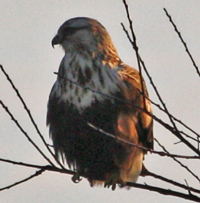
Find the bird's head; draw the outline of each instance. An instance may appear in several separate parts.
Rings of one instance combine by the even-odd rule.
[[[66,53],[67,52],[75,52],[83,50],[85,51],[86,50],[92,53],[93,56],[97,55],[101,55],[101,57],[105,58],[102,60],[107,60],[111,58],[119,59],[117,52],[108,33],[104,27],[97,21],[93,19],[84,17],[76,17],[78,18],[73,18],[63,23],[58,30],[57,35],[53,38],[52,42],[52,46],[59,44],[62,46]]]

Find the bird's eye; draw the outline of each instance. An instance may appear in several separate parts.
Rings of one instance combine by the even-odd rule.
[[[72,28],[67,28],[64,32],[66,36],[68,36],[73,35],[76,31],[76,29]]]

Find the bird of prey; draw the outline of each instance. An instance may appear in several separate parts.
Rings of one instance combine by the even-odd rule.
[[[60,64],[59,70],[57,74],[57,79],[51,90],[48,103],[47,122],[49,126],[50,136],[52,139],[56,157],[62,160],[68,164],[69,168],[74,170],[75,174],[72,178],[73,182],[78,182],[81,176],[87,177],[91,186],[102,183],[106,187],[110,187],[114,190],[117,184],[124,187],[127,181],[136,182],[143,168],[143,160],[147,150],[153,148],[153,123],[151,115],[151,106],[144,81],[137,70],[123,63],[119,56],[110,36],[104,27],[96,20],[84,17],[76,17],[65,22],[61,25],[52,41],[52,46],[60,44],[64,50],[65,54]],[[133,143],[133,146],[127,143]]]

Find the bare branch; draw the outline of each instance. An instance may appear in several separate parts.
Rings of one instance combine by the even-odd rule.
[[[190,194],[186,194],[179,192],[168,189],[159,188],[159,187],[152,186],[145,184],[133,183],[127,182],[126,185],[129,186],[137,188],[149,190],[155,192],[157,192],[164,195],[169,195],[178,197],[189,200],[196,202],[200,202],[200,197]]]
[[[32,175],[20,181],[14,183],[5,187],[1,188],[0,187],[0,191],[1,191],[12,188],[13,187],[23,183],[40,175],[45,171],[45,169],[41,169],[37,171]]]
[[[200,190],[194,189],[196,188],[189,187],[187,186],[174,181],[175,180],[171,180],[159,175],[155,174],[151,172],[147,171],[145,175],[146,176],[150,176],[165,182],[169,183],[173,185],[187,190],[189,189],[189,190],[197,193],[200,194]]]
[[[140,145],[137,145],[133,143],[116,136],[110,133],[106,132],[102,129],[95,126],[91,123],[87,122],[88,126],[89,126],[97,131],[101,132],[103,134],[119,141],[129,145],[135,147],[139,148],[143,150],[148,151],[151,153],[156,154],[161,156],[165,156],[173,158],[177,158],[192,159],[200,159],[200,157],[198,156],[189,156],[173,154],[166,152],[167,153],[159,151],[158,151],[144,147]]]
[[[177,122],[183,126],[188,130],[190,131],[198,137],[200,137],[200,134],[199,134],[190,127],[184,123],[182,121],[171,114],[169,115]],[[146,99],[147,99],[155,106],[160,110],[165,113],[166,113],[164,109],[158,104],[153,101],[149,98],[146,97]],[[178,131],[183,134],[189,138],[197,142],[199,142],[199,140],[192,137],[185,133],[181,131]]]
[[[40,165],[37,165],[31,164],[20,162],[19,162],[11,160],[0,158],[0,161],[3,162],[4,162],[16,165],[25,166],[27,167],[40,169],[44,167]]]
[[[41,166],[18,162],[13,161],[4,159],[0,159],[0,161],[3,161],[8,163],[15,164],[28,167],[39,168],[40,170],[36,172],[37,173],[23,180],[13,184],[11,186],[7,186],[3,188],[0,188],[0,192],[2,190],[4,190],[19,184],[36,176],[41,174],[42,172],[47,171],[57,172],[73,175],[75,174],[75,172],[70,170],[62,169],[53,166],[47,165],[49,166]],[[186,194],[178,192],[172,190],[168,190],[161,188],[145,184],[143,186],[143,184],[127,182],[126,185],[126,186],[138,188],[152,191],[160,193],[166,195],[170,195],[175,196],[186,199],[194,201],[200,201],[200,198],[191,194]],[[160,180],[159,176],[149,172],[150,173],[146,175],[148,175],[159,178]],[[190,190],[195,192],[199,193],[200,191],[196,190],[197,189],[190,188]],[[165,181],[168,180],[163,178],[163,181],[169,182],[171,181]],[[88,177],[83,176],[86,178]],[[182,188],[184,188],[183,186]],[[187,188],[188,190],[188,187]]]
[[[171,158],[173,158],[173,160],[177,162],[180,166],[184,168],[196,179],[200,182],[200,178],[186,166],[180,162],[180,161],[176,159],[177,158],[172,156]],[[165,152],[169,154],[169,153],[164,146],[160,144],[160,142],[156,139],[154,137],[154,139],[158,144]]]
[[[173,119],[173,118],[169,112],[166,106],[166,105],[162,99],[160,94],[157,89],[157,88],[154,83],[150,75],[147,70],[144,62],[139,54],[137,55],[139,58],[140,62],[142,65],[144,70],[148,77],[153,88],[165,111],[169,118],[169,119],[173,126],[173,130],[172,131],[170,130],[174,135],[178,138],[186,145],[191,149],[197,154],[200,155],[200,153],[198,149],[196,148],[181,135]],[[164,125],[162,124],[163,126],[169,130],[169,126]],[[156,121],[160,122],[153,116],[152,116]],[[126,5],[126,1],[124,0],[123,1]],[[126,30],[124,26],[123,25],[123,29]],[[127,36],[128,35],[128,31],[126,31]],[[134,48],[134,45],[132,41],[132,45]],[[135,32],[132,30],[131,30],[131,32]],[[130,37],[127,38],[130,40]],[[146,112],[145,112],[145,113],[149,114]],[[132,29],[131,27],[129,28]],[[163,124],[163,121],[162,122]],[[171,129],[171,126],[170,127]]]
[[[144,92],[145,93],[144,85],[143,80],[142,74],[142,70],[140,62],[139,51],[138,53],[139,48],[138,48],[136,40],[136,36],[133,30],[133,25],[129,11],[128,7],[128,3],[127,5],[126,0],[123,0],[123,1],[125,8],[127,16],[127,17],[129,24],[132,36],[132,40],[131,40],[133,47],[134,48],[137,60],[138,67],[139,69],[140,78],[142,90],[143,100],[144,109],[146,110],[145,96]]]
[[[56,167],[57,166],[47,165],[43,165],[45,166],[41,165],[29,164],[30,163],[19,162],[11,160],[0,158],[0,161],[16,165],[27,167],[32,168],[43,169],[54,172],[66,173],[72,175],[76,174],[75,173],[75,172],[64,168],[64,169]]]
[[[166,14],[169,19],[169,20],[173,26],[175,31],[178,35],[178,36],[185,48],[185,50],[192,62],[194,67],[195,67],[197,73],[200,78],[200,73],[199,69],[194,60],[188,48],[186,43],[183,38],[177,27],[173,21],[171,16],[169,14],[166,8],[163,8],[163,10],[164,10]]]
[[[50,164],[54,166],[54,165],[50,160],[41,150],[34,142],[27,133],[22,127],[19,123],[15,118],[12,113],[11,113],[6,105],[0,100],[0,104],[4,109],[16,125],[25,136],[28,140],[36,149]]]
[[[20,184],[25,182],[41,174],[45,171],[49,171],[56,172],[64,173],[72,175],[76,174],[74,173],[76,172],[65,169],[62,169],[52,165],[47,165],[45,166],[32,164],[20,162],[17,162],[12,160],[4,159],[0,158],[0,161],[7,163],[8,163],[21,166],[32,168],[36,168],[41,170],[36,171],[35,174],[34,174],[29,177],[17,182],[12,184],[8,186],[6,186],[2,188],[0,188],[0,191],[7,189],[9,189]]]
[[[19,91],[14,84],[10,77],[6,72],[2,65],[0,65],[0,68],[3,73],[6,77],[13,89],[19,99],[24,107],[24,108],[28,115],[33,125],[36,130],[37,133],[41,139],[43,143],[49,152],[54,158],[58,164],[62,168],[64,168],[62,164],[58,161],[53,153],[50,149],[46,142],[37,125],[33,118],[31,113],[24,100],[21,95]],[[52,162],[51,164],[53,164]],[[49,159],[48,160],[49,162]]]

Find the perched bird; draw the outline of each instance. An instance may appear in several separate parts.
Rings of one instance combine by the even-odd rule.
[[[104,182],[104,187],[110,187],[114,190],[117,184],[124,186],[127,181],[136,182],[142,170],[144,155],[148,152],[144,149],[132,146],[125,142],[130,142],[136,145],[148,148],[153,148],[153,125],[152,118],[141,109],[145,109],[151,113],[151,106],[146,88],[145,83],[137,70],[123,63],[119,57],[115,47],[106,29],[97,21],[93,19],[84,17],[78,17],[69,20],[62,24],[52,42],[52,46],[60,44],[64,50],[65,54],[60,64],[57,79],[50,93],[48,104],[47,120],[57,159],[62,158],[68,165],[72,169],[76,172],[72,179],[74,182],[78,182],[81,176],[87,177],[91,186]],[[107,134],[114,135],[115,139]],[[124,140],[124,142],[116,138]]]

